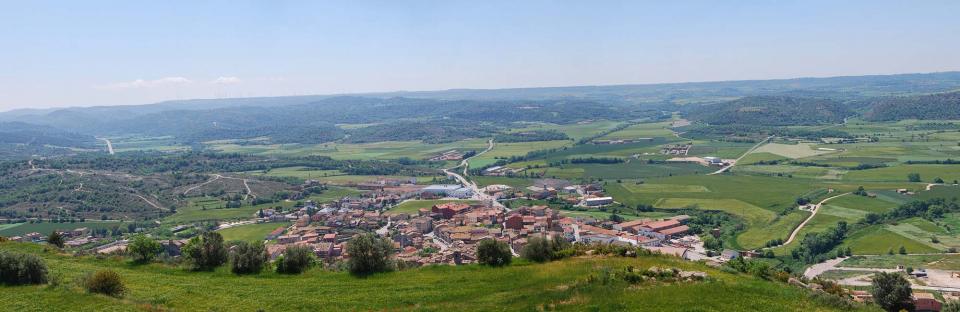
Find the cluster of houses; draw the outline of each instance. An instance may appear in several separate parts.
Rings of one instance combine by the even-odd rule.
[[[450,150],[431,157],[428,159],[431,161],[443,161],[462,160],[464,157],[464,153],[460,152],[457,150]]]
[[[593,140],[592,143],[598,145],[622,144],[627,144],[647,141],[651,141],[654,139],[652,138],[638,138],[634,139],[625,139],[603,140]]]
[[[64,239],[64,245],[68,247],[78,247],[100,241],[102,238],[92,236],[92,232],[85,227],[69,230],[57,230],[56,232],[60,234]],[[8,240],[20,242],[43,242],[47,240],[46,236],[37,232],[33,232],[22,235],[10,237]]]
[[[488,176],[508,176],[515,175],[525,170],[525,168],[513,168],[505,166],[493,166],[483,170],[483,175]]]
[[[689,143],[687,144],[675,144],[677,145],[672,144],[664,145],[661,150],[661,154],[668,155],[687,156],[689,152],[693,145]]]

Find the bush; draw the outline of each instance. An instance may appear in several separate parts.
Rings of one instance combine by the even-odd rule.
[[[110,270],[100,270],[87,277],[84,283],[84,286],[89,292],[94,293],[102,294],[114,297],[121,297],[127,291],[119,274]]]
[[[290,246],[285,249],[283,253],[277,261],[277,267],[276,269],[278,273],[287,274],[298,274],[308,269],[313,264],[313,252],[309,247],[303,246]]]
[[[477,258],[479,263],[481,264],[493,266],[502,266],[509,265],[512,261],[512,254],[509,245],[504,242],[491,239],[484,239],[477,244]]]
[[[552,250],[548,239],[538,236],[531,236],[528,240],[521,252],[521,257],[528,260],[541,263],[552,259]]]
[[[47,268],[43,261],[38,257],[33,255],[9,252],[0,251],[0,283],[10,285],[43,284],[47,282]]]
[[[64,238],[59,232],[55,231],[54,231],[48,236],[47,241],[50,245],[53,245],[59,248],[63,248],[65,244]]]
[[[182,254],[193,270],[210,270],[224,264],[227,260],[227,251],[223,244],[223,238],[219,233],[213,232],[205,232],[200,236],[192,238],[182,249]]]
[[[234,251],[230,254],[231,272],[238,274],[253,274],[261,272],[268,258],[263,242],[257,242],[253,243],[242,241],[237,244]]]
[[[355,275],[367,275],[375,273],[388,271],[392,269],[392,263],[390,258],[393,252],[393,246],[391,242],[385,239],[369,233],[367,234],[362,234],[350,240],[347,246],[347,251],[350,257],[348,264],[350,272]]]
[[[135,262],[142,263],[150,262],[155,256],[163,250],[161,244],[150,238],[142,234],[137,234],[132,239],[127,249]]]

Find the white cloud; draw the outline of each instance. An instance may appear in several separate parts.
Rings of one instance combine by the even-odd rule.
[[[111,83],[109,84],[98,86],[99,89],[125,89],[148,88],[169,85],[181,85],[194,83],[191,80],[184,77],[164,77],[159,79],[151,80],[138,79],[132,81]]]
[[[226,77],[222,76],[217,78],[212,81],[213,84],[234,84],[239,83],[242,81],[237,77],[232,76],[228,76]]]

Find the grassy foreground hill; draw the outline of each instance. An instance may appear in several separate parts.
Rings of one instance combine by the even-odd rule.
[[[212,272],[192,272],[160,263],[138,266],[123,260],[61,255],[37,245],[0,243],[0,249],[36,254],[44,258],[58,286],[0,286],[0,302],[13,311],[95,310],[100,311],[161,310],[201,311],[374,310],[486,311],[494,310],[515,311],[545,310],[602,311],[642,310],[647,311],[677,310],[690,311],[835,311],[840,309],[810,300],[810,293],[800,288],[758,279],[751,276],[730,274],[698,264],[664,256],[644,256],[637,258],[602,257],[581,257],[544,264],[519,263],[501,269],[477,266],[433,266],[358,278],[345,273],[314,269],[298,277],[265,272],[255,276],[234,276],[225,267]],[[603,278],[603,272],[623,270],[628,266],[647,268],[653,266],[705,271],[711,280],[698,282],[645,282],[631,286],[625,282]],[[85,274],[105,267],[114,270],[122,276],[129,290],[123,299],[87,294],[73,282]]]

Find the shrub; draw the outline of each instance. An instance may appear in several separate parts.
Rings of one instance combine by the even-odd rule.
[[[277,267],[276,269],[278,273],[289,274],[297,274],[301,273],[310,267],[313,262],[313,254],[311,248],[304,246],[290,246],[285,249],[283,253],[277,261]]]
[[[92,293],[97,293],[115,297],[121,297],[127,291],[119,274],[110,270],[100,270],[87,277],[84,283],[85,288]]]
[[[59,248],[63,248],[65,243],[64,238],[59,232],[55,231],[54,231],[48,236],[47,241],[50,245],[53,245]]]
[[[231,272],[238,274],[253,274],[261,272],[268,258],[263,242],[252,243],[243,241],[237,244],[234,251],[230,254]]]
[[[132,239],[127,249],[135,262],[142,263],[150,262],[155,256],[163,250],[161,244],[150,238],[142,234],[137,234]]]
[[[477,258],[479,263],[481,264],[493,266],[500,266],[509,265],[512,260],[512,254],[510,248],[507,243],[491,239],[483,239],[477,246]]]
[[[350,272],[355,275],[367,275],[379,272],[388,271],[392,269],[391,257],[393,250],[393,246],[391,242],[385,239],[369,233],[360,235],[350,240],[347,246],[347,251],[350,257],[348,264]]]
[[[528,260],[536,262],[544,262],[550,260],[552,257],[552,250],[550,246],[550,242],[545,238],[538,236],[531,236],[528,240],[521,252],[521,257]]]
[[[0,283],[8,285],[42,284],[47,282],[47,268],[43,261],[38,257],[33,255],[0,251]]]
[[[223,238],[219,233],[213,232],[205,232],[200,236],[192,238],[182,249],[182,254],[190,266],[195,270],[210,270],[224,264],[227,260],[227,251],[223,244]]]

